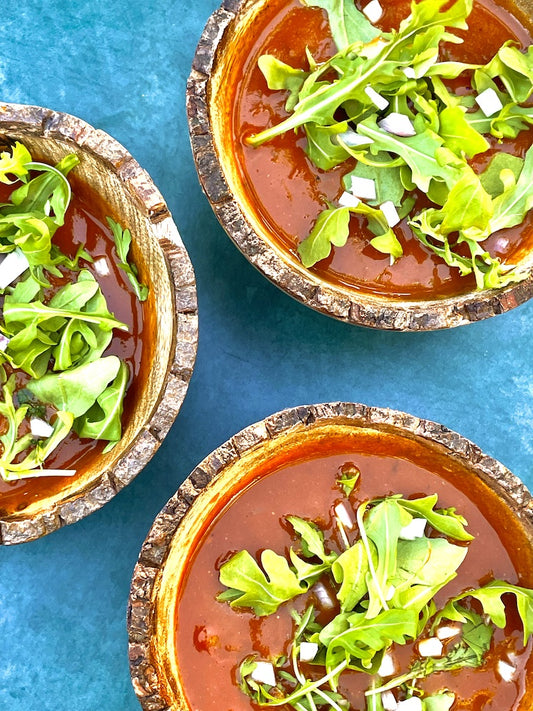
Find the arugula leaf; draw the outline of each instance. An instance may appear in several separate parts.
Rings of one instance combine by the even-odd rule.
[[[307,557],[317,556],[323,563],[331,564],[337,558],[337,554],[333,553],[326,553],[324,546],[324,535],[321,529],[313,523],[299,517],[290,515],[285,518],[291,525],[301,539],[304,555]]]
[[[506,594],[511,594],[515,596],[518,610],[523,626],[525,645],[529,636],[533,635],[533,591],[525,588],[510,584],[500,580],[495,580],[480,588],[463,593],[450,600],[437,619],[446,618],[462,621],[465,616],[464,608],[455,604],[460,600],[470,597],[477,599],[482,605],[484,612],[497,627],[504,628],[506,624],[505,606],[501,598]]]
[[[335,581],[340,584],[340,588],[337,593],[337,597],[341,605],[341,612],[348,612],[353,610],[357,604],[367,594],[367,577],[369,573],[369,566],[367,554],[363,543],[360,539],[352,546],[342,553],[332,565],[332,571]]]
[[[131,243],[131,232],[127,229],[123,230],[111,217],[106,217],[107,221],[111,230],[119,260],[118,266],[125,272],[137,298],[142,302],[148,298],[148,287],[139,282],[137,266],[132,262],[128,262],[128,255]]]
[[[108,440],[115,443],[120,440],[122,433],[122,425],[121,420],[123,409],[123,403],[129,379],[129,370],[127,364],[120,360],[119,370],[115,378],[97,398],[94,404],[82,415],[75,420],[74,429],[81,438],[89,438],[97,440]]]
[[[367,43],[379,36],[380,30],[371,23],[362,12],[358,10],[352,0],[303,0],[303,4],[312,7],[318,7],[323,9],[327,12],[333,38],[338,49],[341,50],[356,42]]]
[[[310,234],[298,247],[298,252],[304,266],[308,267],[329,256],[332,245],[340,247],[345,245],[349,235],[350,208],[343,207],[341,208],[328,208],[320,213]]]
[[[451,692],[444,692],[442,693],[438,693],[431,696],[427,697],[422,700],[423,707],[423,711],[450,711],[455,701],[455,694]]]
[[[464,153],[470,158],[489,149],[490,145],[486,139],[476,130],[472,126],[467,120],[465,112],[462,107],[456,106],[451,106],[443,109],[439,116],[439,134],[444,140],[444,145],[459,156]]]
[[[508,41],[500,48],[495,56],[483,70],[491,79],[498,78],[503,84],[514,102],[519,103],[527,102],[533,91],[533,46],[530,46],[526,52],[522,53],[518,47],[514,45],[512,41]]]
[[[16,386],[16,376],[12,374],[2,387],[3,401],[0,401],[0,413],[6,421],[6,431],[0,437],[0,442],[2,446],[2,453],[0,457],[0,476],[6,481],[12,481],[29,476],[35,476],[46,458],[66,436],[72,427],[72,416],[66,412],[58,412],[53,427],[53,431],[50,437],[36,442],[30,433],[19,437],[19,429],[26,416],[30,406],[26,403],[17,408],[13,398]],[[32,448],[21,462],[15,463],[15,459],[28,448]]]
[[[348,464],[343,466],[339,475],[336,481],[342,488],[346,496],[349,496],[352,492],[360,479],[361,473],[358,467],[352,464]]]
[[[526,153],[524,164],[519,177],[516,181],[513,173],[503,172],[500,176],[505,185],[503,193],[494,199],[494,212],[490,222],[490,230],[493,232],[518,225],[524,220],[526,214],[533,206],[533,191],[531,187],[533,183],[533,145]]]
[[[75,368],[56,374],[49,373],[38,379],[33,379],[29,381],[26,387],[42,402],[50,404],[60,410],[72,413],[76,418],[86,413],[104,391],[109,383],[117,377],[122,363],[117,356],[108,356]]]
[[[285,107],[287,112],[292,111],[298,100],[299,93],[309,73],[303,70],[294,68],[281,61],[272,55],[261,55],[258,60],[258,66],[266,80],[268,88],[272,90],[286,90],[290,92]]]
[[[491,160],[487,168],[481,173],[480,178],[482,186],[491,197],[495,198],[502,194],[505,189],[505,185],[501,177],[502,171],[511,171],[517,182],[523,169],[524,161],[522,158],[506,153],[497,153]]]
[[[17,178],[24,178],[28,173],[27,163],[31,162],[31,155],[24,145],[17,141],[13,146],[10,154],[7,150],[0,154],[0,182],[6,184],[10,184],[14,182],[9,176],[14,176]]]
[[[398,499],[398,504],[407,511],[412,514],[426,518],[429,524],[437,531],[456,540],[463,541],[471,541],[474,537],[466,531],[464,527],[467,523],[463,516],[457,514],[455,508],[441,509],[435,509],[438,499],[438,494],[428,496],[416,499]]]
[[[250,554],[244,550],[235,554],[225,563],[220,567],[220,582],[229,588],[216,598],[220,601],[229,601],[232,607],[250,608],[258,616],[266,616],[276,611],[280,604],[289,600],[305,591],[306,586],[302,585],[296,574],[291,570],[285,558],[268,549],[261,553],[261,562],[264,572]]]

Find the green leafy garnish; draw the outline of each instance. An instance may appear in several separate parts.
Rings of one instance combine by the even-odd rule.
[[[148,287],[138,281],[138,271],[136,265],[132,262],[128,262],[128,256],[131,244],[131,234],[128,229],[124,229],[108,216],[107,221],[112,232],[119,261],[118,266],[125,272],[137,298],[141,301],[145,301],[148,296]]]
[[[351,214],[363,214],[374,237],[369,243],[378,251],[391,257],[391,263],[403,256],[403,246],[379,208],[384,202],[393,201],[401,218],[407,216],[415,238],[462,275],[474,274],[478,289],[500,288],[525,279],[527,274],[491,255],[482,244],[492,233],[521,224],[533,206],[533,148],[528,151],[525,160],[511,157],[495,159],[484,173],[476,173],[468,161],[488,151],[491,145],[487,137],[514,138],[533,124],[533,110],[529,104],[533,91],[533,46],[523,53],[511,42],[506,42],[485,66],[438,60],[441,43],[461,43],[453,29],[467,29],[467,19],[472,9],[472,0],[424,0],[412,3],[410,16],[402,21],[397,31],[380,32],[350,0],[306,0],[304,4],[325,9],[338,52],[320,65],[310,58],[309,69],[293,68],[266,54],[258,62],[270,88],[289,91],[286,108],[290,114],[284,121],[246,139],[254,147],[286,132],[301,129],[306,132],[308,157],[320,170],[328,170],[350,159],[356,159],[356,167],[344,177],[345,189],[351,191],[351,177],[374,179],[377,197],[354,207],[327,205],[317,219],[309,235],[297,248],[303,265],[308,268],[329,256],[333,247],[343,247],[349,238]],[[475,104],[475,97],[488,89],[495,93],[503,107],[488,118]],[[458,94],[446,82],[461,75],[470,78],[471,91]],[[411,133],[396,133],[381,120],[397,121],[398,115],[412,127]],[[430,207],[415,208],[415,190],[428,196]],[[386,107],[377,108],[369,89],[380,95]],[[369,142],[350,142],[350,135]]]
[[[236,552],[220,569],[220,582],[228,588],[217,599],[237,608],[247,608],[259,616],[273,614],[280,606],[309,591],[318,580],[337,596],[338,605],[326,623],[319,623],[317,611],[311,603],[302,614],[291,610],[296,626],[289,650],[289,659],[282,655],[271,660],[276,683],[268,685],[254,679],[258,656],[245,657],[240,667],[240,687],[257,705],[272,707],[287,705],[299,711],[326,707],[341,711],[351,707],[338,691],[341,675],[348,670],[364,673],[370,678],[365,709],[382,710],[381,693],[399,688],[404,697],[416,694],[421,698],[423,711],[450,711],[456,696],[446,689],[430,695],[417,687],[418,681],[435,673],[481,667],[491,646],[495,626],[503,628],[507,621],[502,595],[514,594],[524,630],[524,645],[533,633],[533,591],[500,581],[494,581],[450,599],[439,611],[434,598],[456,575],[468,552],[467,542],[474,538],[465,530],[466,520],[452,508],[437,508],[437,494],[411,500],[395,495],[360,503],[356,512],[358,527],[355,540],[339,555],[325,551],[323,532],[312,522],[293,516],[286,517],[301,540],[302,552],[297,555],[291,548],[288,559],[268,549],[261,553],[261,567],[247,551]],[[459,641],[449,642],[442,656],[428,657],[414,656],[408,670],[384,683],[378,674],[385,654],[395,645],[411,644],[434,634],[444,619],[459,623]],[[301,666],[299,652],[304,641],[316,649],[311,665],[324,670],[309,677]],[[481,604],[485,617],[459,603],[466,599],[475,599]],[[424,533],[412,538],[413,518],[425,523]]]

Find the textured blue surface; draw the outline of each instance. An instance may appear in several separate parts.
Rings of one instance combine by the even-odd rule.
[[[306,309],[273,287],[243,259],[221,230],[198,186],[189,147],[184,106],[184,89],[196,42],[216,0],[96,0],[80,3],[64,0],[3,0],[0,48],[0,100],[44,105],[79,116],[119,139],[151,174],[169,203],[195,267],[199,290],[200,342],[196,368],[182,412],[158,455],[128,488],[92,517],[29,545],[0,549],[0,711],[137,711],[139,707],[129,683],[125,615],[130,579],[140,546],[154,517],[198,461],[242,427],[286,406],[340,399],[393,407],[441,422],[469,437],[532,486],[533,362],[533,302],[501,317],[454,331],[412,335],[369,331],[339,323]]]

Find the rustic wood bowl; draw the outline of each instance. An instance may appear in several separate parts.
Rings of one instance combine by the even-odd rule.
[[[133,686],[144,711],[188,711],[189,706],[181,683],[175,649],[175,625],[178,590],[187,573],[188,562],[206,527],[227,502],[253,480],[259,471],[262,476],[295,459],[302,446],[319,448],[324,441],[349,437],[354,439],[373,437],[380,440],[380,451],[387,451],[390,443],[401,441],[404,448],[421,447],[432,462],[440,462],[438,471],[457,471],[469,479],[470,487],[482,496],[497,497],[513,512],[513,522],[532,544],[529,555],[533,555],[533,498],[521,481],[500,463],[483,453],[476,445],[443,426],[401,412],[350,403],[331,403],[287,409],[241,431],[207,457],[190,475],[158,515],[142,547],[132,580],[128,609],[129,655]]]
[[[232,137],[232,107],[227,104],[232,101],[236,67],[246,49],[249,37],[253,37],[270,0],[224,0],[208,21],[197,49],[187,87],[187,105],[191,144],[201,185],[221,225],[244,256],[266,277],[288,294],[311,308],[343,321],[372,328],[402,331],[427,331],[453,327],[481,320],[510,310],[533,297],[533,245],[529,246],[516,261],[529,275],[526,280],[499,290],[474,291],[461,295],[438,298],[404,298],[377,294],[326,280],[312,271],[305,269],[297,257],[280,247],[254,206],[253,198],[244,181]],[[533,0],[508,0],[514,15],[525,25],[530,26],[533,15]]]
[[[0,514],[0,543],[7,545],[33,540],[63,526],[77,521],[101,507],[134,478],[153,456],[170,429],[185,396],[195,360],[197,340],[197,309],[195,279],[191,263],[165,202],[149,176],[123,147],[107,134],[70,115],[35,106],[0,104],[0,138],[4,144],[18,141],[26,145],[35,159],[55,163],[68,153],[75,152],[81,161],[71,176],[74,187],[85,184],[100,195],[116,221],[129,227],[133,236],[132,253],[142,278],[150,289],[145,311],[145,333],[151,333],[150,341],[146,343],[143,358],[145,376],[136,384],[137,396],[120,443],[109,453],[100,455],[95,463],[83,468],[57,492],[33,502],[22,511]]]

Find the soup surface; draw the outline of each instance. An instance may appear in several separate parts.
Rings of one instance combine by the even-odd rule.
[[[233,498],[230,491],[207,525],[195,550],[178,595],[175,642],[182,687],[191,709],[233,711],[256,708],[237,686],[238,665],[251,653],[266,661],[286,653],[295,628],[290,609],[302,612],[311,601],[320,609],[321,603],[312,590],[279,607],[276,613],[262,618],[245,609],[236,610],[215,598],[224,589],[219,580],[220,567],[237,551],[248,550],[256,559],[267,548],[286,556],[290,546],[298,550],[297,538],[285,517],[290,514],[315,522],[325,532],[326,548],[337,552],[343,548],[335,521],[335,508],[345,497],[336,480],[341,472],[356,466],[362,474],[349,500],[354,509],[362,501],[398,493],[409,499],[437,493],[439,507],[453,507],[468,520],[468,530],[474,537],[456,578],[437,594],[438,607],[452,596],[496,579],[528,587],[533,583],[531,542],[500,499],[471,473],[424,446],[392,436],[374,438],[362,434],[356,439],[325,440],[311,450],[305,444],[291,462],[282,462],[282,454],[275,465],[250,473],[250,485]],[[506,630],[496,630],[486,664],[481,668],[439,673],[429,677],[423,687],[428,694],[447,687],[457,694],[452,711],[525,711],[531,708],[533,681],[532,643],[523,646],[521,626],[510,608]],[[369,686],[369,675],[358,672],[342,673],[340,689],[355,710],[365,708],[364,692]],[[497,660],[510,653],[518,671],[511,682],[503,682],[497,671]],[[414,651],[411,644],[396,651],[405,672]]]
[[[351,159],[328,171],[317,169],[305,155],[306,138],[302,131],[290,131],[258,147],[247,145],[246,138],[282,121],[289,116],[285,109],[287,91],[270,91],[257,64],[260,55],[270,54],[293,67],[307,67],[306,48],[319,63],[336,53],[325,12],[317,8],[302,6],[298,0],[276,0],[266,4],[255,19],[251,31],[239,38],[239,50],[231,65],[231,75],[227,83],[234,95],[230,97],[234,107],[230,121],[236,170],[239,175],[241,199],[247,203],[262,231],[298,260],[297,247],[310,233],[319,215],[329,203],[335,203],[343,192],[342,177],[354,168],[355,162]],[[404,218],[394,230],[403,247],[404,255],[391,265],[388,255],[381,254],[368,243],[373,237],[361,215],[351,215],[349,240],[344,247],[333,247],[330,256],[316,263],[311,270],[329,282],[373,293],[411,299],[442,297],[469,292],[476,287],[473,274],[461,277],[457,268],[450,267],[417,239]],[[477,0],[468,21],[470,31],[454,31],[465,38],[464,44],[445,44],[441,60],[487,63],[506,40],[513,39],[523,49],[532,44],[532,31],[519,23],[505,7],[490,0]],[[494,233],[482,243],[492,255],[509,264],[516,264],[520,257],[533,246],[533,215],[530,211],[521,225]],[[533,128],[519,134],[517,138],[500,141],[489,136],[490,149],[472,160],[476,172],[483,171],[496,151],[504,151],[523,157],[533,142]],[[390,0],[382,3],[385,12],[378,24],[384,32],[398,27],[401,20],[410,14],[408,0]],[[461,77],[453,82],[457,94],[464,90]],[[416,207],[421,209],[427,206],[427,199],[421,194]]]
[[[122,418],[123,430],[127,427],[129,410],[137,396],[140,385],[141,367],[143,360],[143,305],[134,294],[125,274],[119,267],[112,236],[105,220],[110,211],[98,196],[86,186],[77,183],[65,219],[65,224],[54,234],[53,241],[63,253],[72,258],[79,247],[84,247],[94,260],[105,258],[110,274],[100,275],[92,262],[81,260],[80,267],[91,272],[99,284],[110,312],[129,327],[128,331],[114,329],[112,341],[105,351],[105,356],[116,355],[128,364],[129,380]],[[81,438],[72,430],[46,460],[46,467],[52,469],[75,469],[77,473],[73,476],[38,476],[7,482],[0,477],[0,516],[6,516],[20,512],[36,501],[57,494],[91,466],[105,447],[107,442]],[[52,288],[47,290],[48,300],[60,287],[77,280],[79,273],[61,266],[62,277],[50,277]],[[6,202],[13,190],[12,186],[0,185],[0,202]],[[22,388],[31,377],[20,371],[17,375],[17,385]],[[18,434],[30,429],[25,422]],[[48,414],[54,412],[48,407]]]

